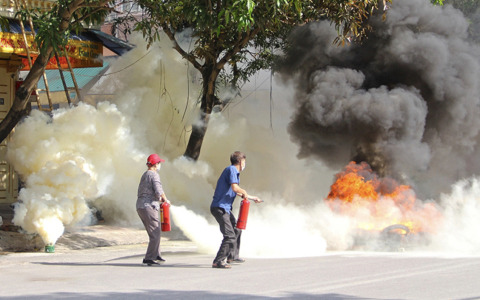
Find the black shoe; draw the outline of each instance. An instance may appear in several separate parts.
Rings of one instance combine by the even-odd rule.
[[[226,263],[222,263],[221,262],[217,263],[213,263],[212,265],[212,268],[219,268],[230,269],[231,267],[231,265]]]
[[[157,256],[156,260],[161,262],[165,262],[166,260],[159,256]]]
[[[159,263],[153,260],[149,260],[143,259],[143,264],[147,264],[149,266],[155,265],[159,265]]]

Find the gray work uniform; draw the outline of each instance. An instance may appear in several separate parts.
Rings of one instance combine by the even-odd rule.
[[[160,247],[161,229],[159,219],[159,211],[161,196],[164,192],[161,183],[159,174],[155,171],[148,170],[143,175],[140,181],[137,196],[136,208],[138,214],[144,225],[149,237],[149,242],[145,257],[146,260],[156,260],[157,256],[161,256]]]

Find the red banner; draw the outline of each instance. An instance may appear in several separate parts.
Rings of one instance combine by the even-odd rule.
[[[103,52],[103,44],[98,42],[74,40],[69,40],[66,48],[72,68],[99,67],[103,66],[103,62],[99,57]],[[0,32],[0,53],[7,53],[16,54],[22,56],[26,56],[26,46],[23,38],[21,34]],[[29,35],[27,38],[29,50],[35,53],[39,53],[33,42],[33,36]],[[48,63],[46,69],[58,69],[57,61],[54,56],[53,56]],[[68,69],[68,65],[65,57],[59,57],[61,68]],[[21,70],[30,70],[27,57],[21,59],[25,67]],[[38,54],[30,54],[33,64]]]

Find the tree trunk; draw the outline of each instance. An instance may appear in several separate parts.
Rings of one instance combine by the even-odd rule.
[[[215,90],[215,84],[219,71],[217,71],[213,62],[206,62],[206,67],[202,73],[203,85],[202,97],[199,122],[194,123],[192,126],[192,130],[184,156],[197,161],[199,157],[204,138],[208,127],[209,118],[216,101]]]
[[[16,92],[13,104],[6,116],[0,123],[0,140],[3,142],[21,119],[29,113],[30,106],[28,104],[32,90],[42,75],[49,60],[51,52],[50,50],[48,55],[39,55],[32,67],[25,80]]]
[[[194,160],[198,160],[203,141],[207,130],[210,114],[207,114],[201,109],[200,115],[201,114],[199,123],[197,126],[196,124],[192,125],[192,130],[187,146],[184,156],[185,156]]]

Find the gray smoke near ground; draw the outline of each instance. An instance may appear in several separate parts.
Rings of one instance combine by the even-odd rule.
[[[292,48],[279,70],[285,81],[292,80],[296,87],[294,106],[295,110],[289,129],[292,140],[300,146],[298,158],[312,157],[320,160],[333,168],[339,169],[351,160],[368,162],[379,175],[394,177],[414,186],[422,197],[433,197],[457,180],[477,173],[480,167],[477,161],[480,120],[477,116],[480,112],[479,47],[470,43],[467,38],[469,25],[462,13],[449,5],[442,7],[434,6],[427,0],[399,0],[393,2],[387,13],[386,20],[382,21],[381,13],[375,14],[368,23],[374,28],[365,41],[340,48],[331,44],[337,32],[325,21],[297,28],[291,36]]]

